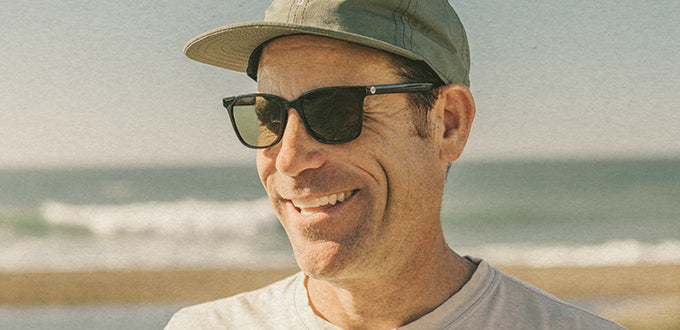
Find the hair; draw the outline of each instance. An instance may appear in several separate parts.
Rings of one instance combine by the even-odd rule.
[[[393,55],[394,68],[399,76],[403,79],[405,83],[433,83],[437,87],[443,86],[445,84],[429,65],[422,61],[413,60],[397,55]],[[407,95],[409,103],[414,109],[412,116],[413,123],[417,134],[420,138],[425,138],[430,136],[428,124],[428,112],[433,106],[438,97],[438,88],[435,88],[429,91],[409,93]]]

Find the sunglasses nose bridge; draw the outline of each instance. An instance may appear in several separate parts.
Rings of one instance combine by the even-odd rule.
[[[286,100],[285,105],[286,112],[288,115],[288,112],[292,109],[294,109],[297,113],[300,118],[303,118],[303,116],[301,104],[301,99],[297,99],[289,102],[287,101]]]
[[[298,99],[291,102],[286,102],[285,106],[284,117],[286,118],[283,118],[284,122],[282,134],[285,136],[287,131],[291,131],[288,127],[291,121],[296,121],[296,123],[304,128],[304,133],[310,138],[316,140],[306,119],[304,113],[302,109],[300,100]],[[291,119],[291,109],[295,113],[297,118]],[[296,135],[301,134],[298,132],[290,132]],[[300,127],[295,130],[299,132]]]
[[[292,101],[284,101],[284,116],[283,121],[284,119],[283,133],[285,133],[289,120],[291,110],[294,110],[300,122],[305,129],[306,133],[311,137],[313,137],[312,133],[306,120],[302,107],[302,98],[297,99]]]
[[[287,163],[294,160],[298,161],[302,159],[313,158],[317,156],[311,157],[319,152],[318,147],[318,140],[314,137],[299,110],[293,107],[289,107],[285,113],[284,126],[281,135],[277,144],[279,145],[278,150],[279,156],[276,158],[283,163]]]

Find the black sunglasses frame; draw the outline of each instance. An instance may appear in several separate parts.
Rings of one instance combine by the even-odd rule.
[[[324,91],[342,89],[354,89],[364,97],[372,95],[400,93],[425,92],[431,90],[437,87],[434,83],[403,83],[399,84],[378,85],[370,86],[341,86],[320,88],[305,92],[296,99],[292,101],[288,101],[276,95],[257,93],[223,98],[223,105],[227,111],[234,130],[239,140],[244,146],[254,149],[262,149],[271,147],[279,143],[282,138],[285,131],[288,116],[287,111],[291,108],[295,109],[300,117],[307,132],[311,136],[317,141],[326,144],[339,144],[348,142],[357,138],[361,133],[363,121],[363,97],[359,116],[359,127],[356,134],[349,138],[340,140],[328,140],[320,136],[311,129],[302,109],[302,101],[311,94]],[[263,97],[280,99],[284,105],[281,109],[281,132],[277,132],[277,138],[270,144],[263,146],[252,145],[246,142],[241,135],[237,126],[233,111],[234,104],[241,98]]]

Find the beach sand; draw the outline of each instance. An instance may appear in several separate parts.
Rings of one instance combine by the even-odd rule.
[[[258,288],[294,273],[298,269],[287,269],[169,270],[144,270],[20,273],[0,273],[0,304],[18,306],[69,304],[125,303],[184,303],[189,304],[221,298]],[[680,329],[680,265],[637,265],[631,266],[577,268],[573,267],[553,268],[499,267],[505,272],[579,306],[616,321],[632,329]]]

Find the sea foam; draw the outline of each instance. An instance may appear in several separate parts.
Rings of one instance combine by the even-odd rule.
[[[562,243],[546,244],[527,243],[509,244],[490,244],[474,247],[463,248],[464,252],[481,257],[493,263],[505,265],[537,267],[558,267],[623,266],[641,264],[680,264],[680,240],[665,240],[655,243],[641,242],[637,240],[629,240],[616,240],[604,242],[600,244],[566,244]]]
[[[177,236],[179,237],[224,235],[233,236],[255,236],[262,230],[269,230],[279,225],[276,219],[269,202],[265,197],[254,201],[233,201],[225,202],[190,200],[184,200],[173,202],[157,202],[137,203],[118,205],[74,205],[51,201],[44,202],[41,207],[42,217],[49,223],[56,225],[66,225],[82,227],[87,229],[97,236],[109,236],[119,234],[141,233]]]
[[[6,233],[15,242],[4,253],[0,253],[0,269],[27,269],[36,268],[65,269],[157,267],[204,267],[249,265],[268,267],[282,262],[288,264],[292,263],[292,252],[268,200],[264,198],[253,200],[218,202],[214,201],[184,200],[172,202],[152,202],[115,205],[77,205],[51,201],[44,202],[41,207],[42,218],[52,226],[83,227],[93,235],[75,239],[60,235],[22,238]],[[497,244],[493,243],[468,244],[454,248],[461,254],[482,258],[495,265],[541,267],[575,267],[653,264],[680,264],[680,240],[671,236],[653,241],[645,241],[631,238],[602,241],[598,243],[556,242],[550,243],[530,242]]]

